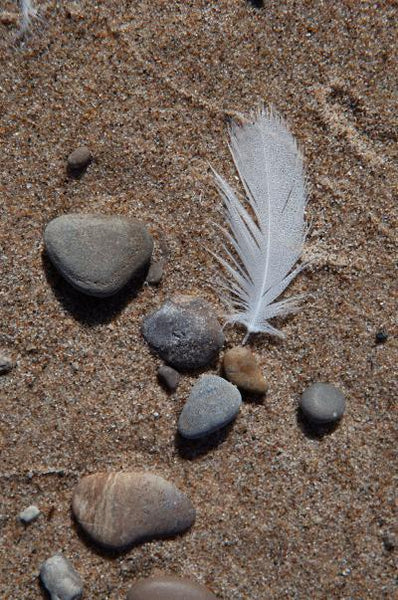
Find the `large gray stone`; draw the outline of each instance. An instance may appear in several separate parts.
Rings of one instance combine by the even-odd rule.
[[[149,263],[153,247],[153,241],[145,226],[137,221],[121,216],[112,216],[89,214],[67,214],[56,218],[47,225],[44,234],[44,240],[48,255],[55,266],[69,283],[79,291],[92,296],[104,297],[114,295],[133,277],[139,274]]]
[[[61,554],[56,554],[44,562],[40,570],[40,577],[43,584],[49,593],[52,600],[77,600],[81,598],[83,591],[83,586],[81,578],[67,559]]]
[[[72,510],[79,524],[94,541],[105,548],[120,550],[141,541],[175,535],[191,527],[195,519],[195,510],[187,497],[171,483],[156,475],[145,472],[117,472],[115,473],[97,473],[84,477],[76,487],[72,502]]]
[[[159,309],[145,318],[142,328],[143,335],[148,343],[165,361],[178,370],[189,370],[196,369],[206,366],[216,358],[224,342],[224,336],[220,325],[215,316],[211,306],[203,299],[190,296],[177,295],[163,304]]]
[[[169,576],[158,576],[140,580],[134,584],[127,594],[127,600],[216,600],[216,598],[211,592],[201,585],[197,583],[184,578],[180,578]]]
[[[225,426],[235,419],[239,411],[242,400],[241,395],[237,387],[219,376],[211,375],[202,375],[193,387],[186,403],[179,418],[178,425],[178,432],[184,437],[190,439],[196,439],[208,435]]]

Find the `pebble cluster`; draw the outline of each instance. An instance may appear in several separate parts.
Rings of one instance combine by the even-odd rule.
[[[172,483],[152,472],[101,472],[82,477],[73,492],[72,503],[73,516],[84,534],[100,547],[120,553],[137,543],[181,534],[193,526],[196,516],[195,508],[188,497]],[[47,254],[54,266],[66,281],[81,293],[96,297],[106,297],[116,294],[136,278],[150,285],[158,285],[163,277],[164,262],[152,261],[153,240],[145,225],[139,221],[116,215],[80,214],[61,215],[49,222],[44,232],[44,241]],[[171,393],[175,393],[183,372],[193,372],[214,366],[225,343],[223,331],[211,306],[202,298],[176,294],[142,321],[142,334],[154,354],[165,362],[157,370],[158,382]],[[232,347],[223,354],[221,375],[203,374],[196,379],[178,419],[177,430],[182,439],[195,440],[208,436],[232,423],[238,415],[244,396],[264,396],[269,389],[255,355],[246,347]],[[128,592],[126,600],[212,600],[216,598],[209,590],[193,581],[172,577],[159,576],[137,581]],[[299,402],[299,408],[304,418],[314,426],[338,423],[345,410],[345,397],[335,386],[325,383],[314,383],[305,390]],[[77,600],[83,596],[83,584],[81,578],[67,558],[60,554],[55,554],[44,562],[40,570],[40,579],[52,600]],[[93,159],[90,149],[81,146],[68,157],[67,171],[75,175],[83,173]],[[33,504],[19,514],[19,520],[26,526],[39,518],[41,510]],[[0,374],[6,374],[16,366],[12,358],[0,353]]]

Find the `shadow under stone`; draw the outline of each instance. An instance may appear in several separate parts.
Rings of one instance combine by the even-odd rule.
[[[206,454],[217,447],[225,441],[234,425],[234,421],[221,429],[207,436],[192,440],[183,437],[177,432],[175,436],[175,445],[180,457],[187,460],[195,460]]]
[[[242,401],[248,404],[262,405],[265,403],[266,395],[267,393],[262,394],[258,394],[250,393],[240,390],[241,392],[242,397]]]
[[[119,292],[112,296],[103,298],[85,295],[74,288],[64,279],[54,266],[45,250],[42,251],[42,262],[44,271],[47,281],[51,287],[57,299],[62,305],[66,311],[70,313],[74,318],[83,324],[88,326],[92,326],[109,323],[122,311],[129,302],[137,296],[145,280],[149,265],[142,269],[140,273],[130,280]]]
[[[311,439],[322,439],[323,437],[332,433],[336,430],[339,425],[340,421],[334,422],[333,423],[319,424],[310,423],[305,417],[300,407],[297,407],[296,415],[296,419],[299,426],[305,436]]]
[[[68,180],[80,180],[85,174],[87,170],[87,166],[83,168],[75,169],[72,168],[68,166],[66,171]]]
[[[38,579],[38,587],[40,595],[41,598],[45,600],[50,600],[51,597],[49,591],[48,593],[42,582],[40,576]]]

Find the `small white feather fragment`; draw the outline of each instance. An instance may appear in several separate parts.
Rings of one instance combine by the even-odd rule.
[[[31,22],[33,18],[37,17],[37,11],[33,4],[31,0],[20,0],[21,19],[20,26],[20,34],[26,33],[30,27]]]
[[[281,337],[285,335],[268,322],[274,317],[287,314],[295,310],[303,296],[296,296],[276,301],[305,265],[295,266],[301,256],[306,235],[305,212],[307,194],[301,154],[294,139],[279,116],[273,112],[262,109],[251,122],[240,124],[233,122],[229,126],[230,142],[229,147],[246,194],[246,202],[242,204],[229,184],[214,171],[216,183],[224,203],[227,230],[222,229],[228,243],[223,245],[224,256],[214,255],[230,276],[223,281],[222,286],[226,292],[225,300],[230,309],[226,317],[227,323],[240,323],[248,329],[243,344],[251,333],[262,332]]]

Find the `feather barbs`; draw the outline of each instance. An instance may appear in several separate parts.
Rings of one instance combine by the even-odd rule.
[[[284,334],[269,323],[269,319],[296,311],[302,295],[276,301],[305,265],[295,266],[301,256],[306,235],[305,210],[307,197],[302,158],[295,141],[282,120],[275,112],[262,109],[251,122],[241,123],[231,122],[229,126],[230,150],[246,195],[245,203],[241,202],[231,187],[220,175],[213,171],[217,187],[223,200],[227,227],[223,232],[225,240],[223,247],[224,256],[213,253],[228,275],[222,286],[227,294],[226,300],[232,309],[226,316],[227,323],[241,323],[247,330],[244,343],[251,333],[263,332],[284,338]]]

